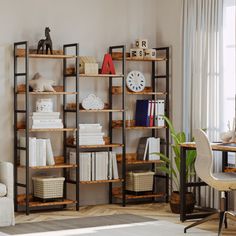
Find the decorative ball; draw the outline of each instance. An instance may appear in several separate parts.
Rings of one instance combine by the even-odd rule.
[[[134,92],[140,92],[144,90],[146,82],[144,75],[141,72],[137,71],[131,71],[127,76],[126,80],[126,84],[129,89]]]

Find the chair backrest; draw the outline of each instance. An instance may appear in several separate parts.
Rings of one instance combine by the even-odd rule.
[[[12,198],[14,197],[13,193],[14,183],[14,179],[13,164],[8,162],[1,162],[0,160],[0,182],[6,185],[7,187],[7,197]]]
[[[194,136],[196,144],[197,155],[195,163],[195,169],[197,174],[202,180],[203,181],[209,184],[213,179],[212,175],[213,173],[213,155],[210,143],[207,136],[204,131],[200,129],[196,129],[195,131],[194,129]]]

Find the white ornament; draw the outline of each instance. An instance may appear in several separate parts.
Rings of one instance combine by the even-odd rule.
[[[53,103],[52,99],[38,99],[36,103],[36,112],[53,112]]]
[[[100,110],[104,109],[104,103],[100,98],[93,94],[90,94],[82,100],[82,107],[87,110]]]
[[[30,87],[34,90],[32,91],[39,92],[55,92],[55,91],[52,86],[53,85],[55,84],[55,81],[46,79],[41,76],[41,74],[37,73],[36,73],[33,78],[33,79],[29,81],[29,83]]]
[[[146,81],[145,82],[145,78],[144,76],[141,72],[137,71],[131,71],[127,76],[126,80],[126,84],[129,89],[134,92],[140,92],[144,90]]]

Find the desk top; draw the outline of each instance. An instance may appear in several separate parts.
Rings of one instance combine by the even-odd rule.
[[[211,143],[211,146],[212,150],[217,151],[235,152],[236,152],[236,145],[234,146],[227,146],[221,145],[224,143]],[[188,149],[196,149],[196,145],[195,142],[188,142],[180,144],[181,147]]]

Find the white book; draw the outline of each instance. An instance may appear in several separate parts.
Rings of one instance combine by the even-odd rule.
[[[111,164],[113,163],[112,160],[113,162],[112,157],[112,152],[108,152],[108,179],[111,180],[112,178],[112,173],[113,175],[112,170],[113,165]]]
[[[87,181],[91,181],[91,153],[85,153],[84,157],[85,161],[85,180]]]
[[[37,138],[31,137],[29,139],[29,166],[32,167],[36,166],[36,139]],[[25,166],[26,166],[26,151],[24,150],[20,150],[20,165]],[[20,147],[26,147],[26,138],[24,137],[20,137]]]
[[[148,149],[149,153],[148,158],[149,156],[149,160],[159,160],[160,158],[160,156],[153,153],[159,153],[160,151],[160,138],[150,137],[149,140],[149,147]]]
[[[50,139],[46,139],[46,161],[47,165],[55,165],[55,162],[52,149],[51,143]]]
[[[48,124],[53,123],[61,124],[62,122],[62,120],[60,119],[33,119],[33,124],[39,124],[37,123],[41,124],[50,123]]]
[[[37,139],[36,142],[36,160],[37,166],[46,166],[46,140],[44,139]]]
[[[59,128],[63,128],[63,124],[62,123],[60,124],[34,124],[32,125],[32,129],[48,129],[53,128],[51,129]]]
[[[60,112],[33,112],[32,115],[35,116],[39,116],[43,117],[48,116],[60,116]]]
[[[96,180],[95,173],[96,175],[95,161],[95,154],[93,151],[91,154],[91,167],[92,165],[91,173],[92,171],[91,176],[91,180],[94,181]]]
[[[118,172],[118,168],[116,154],[115,152],[112,152],[112,157],[113,171],[113,179],[118,179],[119,177]]]

